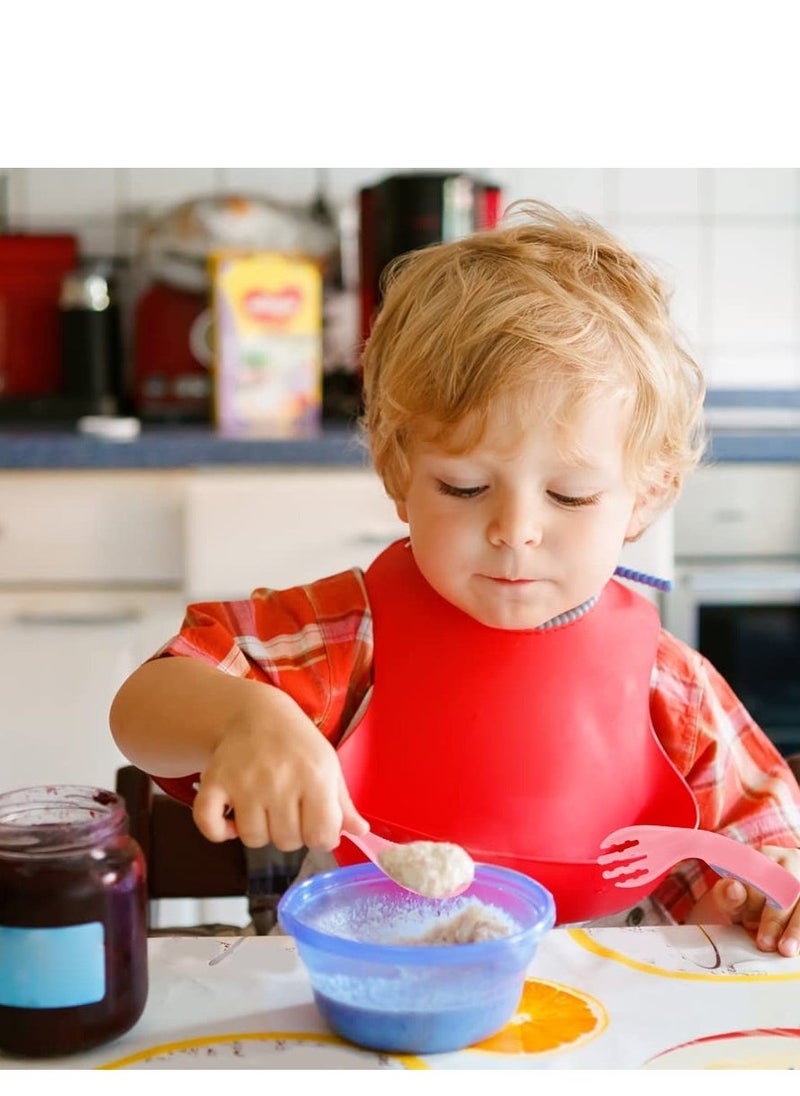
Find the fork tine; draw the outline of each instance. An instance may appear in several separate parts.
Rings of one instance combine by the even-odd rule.
[[[597,857],[596,862],[601,865],[608,864],[618,864],[645,860],[647,855],[645,851],[640,849],[638,842],[634,842],[626,848],[613,849]]]
[[[624,863],[615,865],[614,867],[605,869],[602,873],[604,879],[612,879],[623,878],[636,873],[640,874],[648,869],[646,862],[643,858],[632,863]]]
[[[630,837],[629,834],[630,827],[624,827],[607,834],[600,844],[600,849],[609,849],[613,846],[619,846],[624,847],[633,844],[635,845],[639,843],[637,837]]]
[[[645,872],[644,874],[638,875],[630,879],[626,878],[615,880],[614,885],[618,888],[624,888],[628,889],[645,885],[646,884],[657,878],[657,874],[653,872]]]
[[[599,866],[613,865],[602,872],[602,878],[612,881],[617,888],[633,888],[643,885],[655,877],[650,864],[649,851],[642,848],[639,838],[631,838],[627,827],[608,834],[599,848],[608,850],[598,856],[596,861]]]

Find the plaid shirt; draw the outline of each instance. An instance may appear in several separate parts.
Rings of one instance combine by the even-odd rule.
[[[201,659],[230,674],[274,684],[291,695],[332,743],[337,745],[359,715],[371,687],[373,650],[372,620],[361,570],[355,568],[306,585],[285,590],[257,589],[249,599],[189,605],[180,633],[153,656],[187,656]],[[800,846],[800,789],[783,759],[714,667],[697,652],[662,629],[651,680],[651,717],[659,741],[696,796],[702,829],[719,832],[752,845]],[[661,884],[655,896],[678,922],[683,921],[697,899],[719,877],[699,861],[686,861]],[[181,779],[153,778],[167,793],[191,804],[197,773]]]

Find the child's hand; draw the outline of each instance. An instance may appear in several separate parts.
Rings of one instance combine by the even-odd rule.
[[[686,923],[699,924],[740,924],[755,935],[757,946],[764,951],[777,951],[784,956],[792,957],[800,953],[800,900],[792,908],[780,910],[768,905],[762,893],[735,879],[722,878],[697,902]],[[763,845],[759,850],[800,879],[800,850]]]
[[[352,804],[334,748],[293,700],[276,689],[258,689],[258,707],[239,712],[229,728],[222,733],[201,776],[193,808],[195,824],[208,839],[217,842],[237,836],[249,847],[259,847],[271,842],[286,852],[304,846],[331,851],[339,844],[342,828],[362,835],[370,828]]]

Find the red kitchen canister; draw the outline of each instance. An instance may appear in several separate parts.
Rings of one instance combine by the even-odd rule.
[[[148,993],[145,866],[142,851],[129,833],[124,799],[112,792],[85,786],[57,785],[24,788],[0,794],[0,1052],[27,1057],[50,1057],[82,1052],[120,1036],[135,1024],[144,1009]]]

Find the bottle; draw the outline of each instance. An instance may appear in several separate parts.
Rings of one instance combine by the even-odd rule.
[[[84,1051],[120,1036],[135,1024],[144,1009],[148,993],[145,864],[141,849],[128,833],[128,818],[122,798],[107,790],[74,785],[29,787],[0,794],[0,1050],[12,1055],[31,1057],[61,1056]]]
[[[60,290],[63,394],[76,404],[84,414],[112,415],[127,412],[123,370],[123,361],[119,309],[110,272],[104,263],[98,263],[77,267],[63,278]]]

